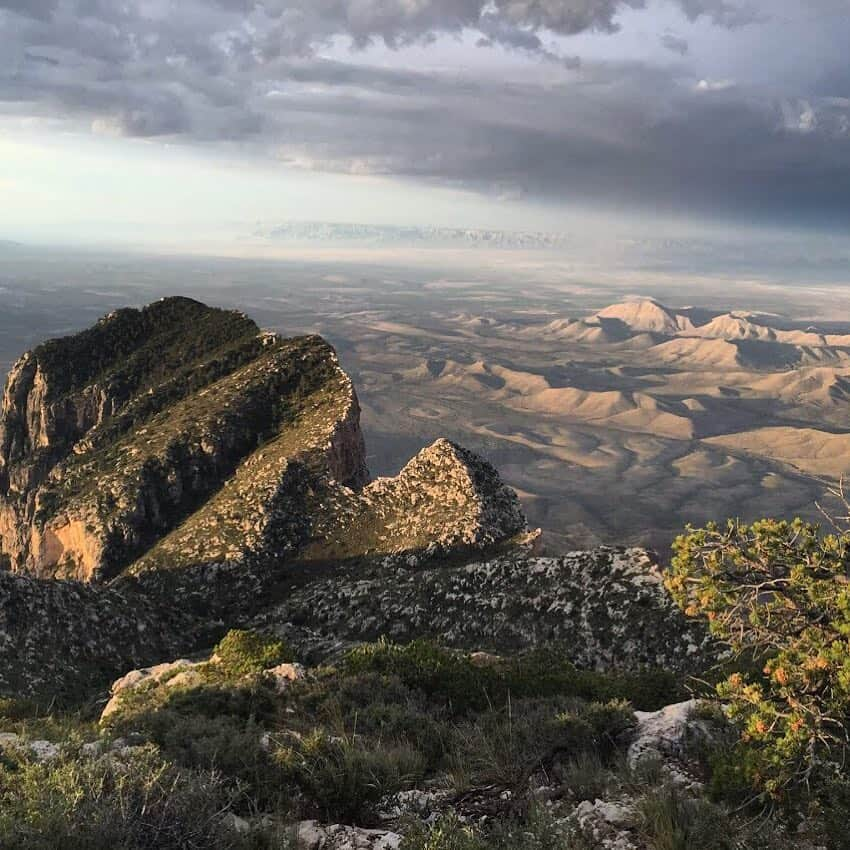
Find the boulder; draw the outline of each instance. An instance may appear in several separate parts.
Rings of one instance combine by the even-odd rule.
[[[303,821],[296,826],[296,850],[399,850],[402,838],[398,833],[382,830],[372,830],[342,825],[321,825],[315,821]]]

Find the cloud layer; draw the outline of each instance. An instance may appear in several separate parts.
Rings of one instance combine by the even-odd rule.
[[[841,90],[847,73],[824,67],[817,90],[770,90],[702,76],[689,66],[690,39],[662,27],[657,35],[660,56],[656,62],[577,58],[568,37],[582,33],[607,33],[614,40],[623,13],[641,14],[651,27],[654,5],[645,0],[177,0],[0,0],[0,112],[69,121],[88,131],[123,136],[183,138],[186,142],[235,144],[299,167],[353,173],[379,173],[461,184],[503,197],[526,196],[550,201],[577,200],[785,214],[786,210],[850,218],[850,102]],[[719,28],[759,27],[769,17],[765,9],[744,0],[667,0],[683,20]],[[530,71],[522,77],[437,68],[444,46],[460,38],[469,51],[496,47],[501,55],[526,57]],[[374,43],[395,49],[418,44],[434,54],[436,69],[414,69],[398,63],[365,64],[356,52]],[[350,60],[339,58],[338,39],[353,45]]]

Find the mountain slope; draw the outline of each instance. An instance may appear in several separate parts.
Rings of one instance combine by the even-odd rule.
[[[285,339],[263,332],[243,315],[214,309],[187,299],[168,299],[141,310],[121,310],[76,336],[47,343],[20,358],[8,379],[0,422],[0,546],[14,570],[42,577],[102,581],[123,574],[224,563],[252,564],[290,559],[331,528],[346,529],[345,557],[442,545],[484,546],[509,538],[526,528],[516,497],[489,466],[475,485],[470,470],[484,468],[459,448],[434,447],[441,463],[421,463],[404,471],[395,485],[377,483],[359,495],[368,478],[357,397],[332,348],[319,337]],[[424,508],[429,498],[441,511],[431,518]],[[433,478],[438,467],[448,474]],[[402,508],[406,516],[389,518]],[[350,531],[358,516],[359,532]]]

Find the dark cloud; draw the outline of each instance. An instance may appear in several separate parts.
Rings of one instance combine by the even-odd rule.
[[[677,0],[688,19],[695,20],[703,16],[710,18],[715,24],[726,27],[733,28],[745,26],[764,19],[768,16],[752,2],[734,2],[734,0]]]
[[[615,22],[616,15],[624,8],[646,8],[646,0],[571,0],[567,2],[563,0],[495,0],[500,14],[513,23],[548,29],[561,34],[572,35],[588,30],[599,30],[614,33],[618,28]]]
[[[661,36],[660,41],[663,46],[669,50],[682,56],[688,55],[689,49],[689,44],[687,40],[667,31]]]
[[[467,186],[503,197],[530,196],[547,200],[588,199],[690,210],[708,207],[742,211],[810,210],[850,217],[850,100],[820,93],[757,92],[729,81],[692,78],[681,61],[662,64],[580,62],[561,51],[557,37],[586,30],[615,31],[620,10],[644,8],[644,0],[289,0],[181,0],[179,8],[167,0],[57,0],[53,3],[0,1],[0,97],[9,110],[66,119],[99,133],[233,143],[300,167],[344,172],[400,175]],[[517,84],[490,77],[369,66],[320,59],[317,50],[341,35],[362,46],[374,39],[395,46],[471,30],[482,44],[523,52],[543,60],[535,83]],[[675,0],[686,15],[730,27],[755,19],[752,9],[730,0]],[[670,32],[660,37],[665,48],[685,56],[688,43]],[[827,89],[833,95],[844,87],[837,82]]]

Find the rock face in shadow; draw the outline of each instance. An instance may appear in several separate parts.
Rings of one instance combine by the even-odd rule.
[[[336,645],[372,641],[385,636],[402,643],[439,634],[449,646],[472,650],[515,651],[555,644],[578,666],[602,669],[658,668],[685,673],[702,670],[716,650],[702,622],[686,619],[664,588],[662,567],[647,550],[604,547],[551,558],[516,550],[478,560],[418,562],[415,557],[396,556],[374,561],[371,565],[318,578],[299,587],[255,618],[252,625],[262,630],[277,631],[299,647],[304,656],[318,662]]]

